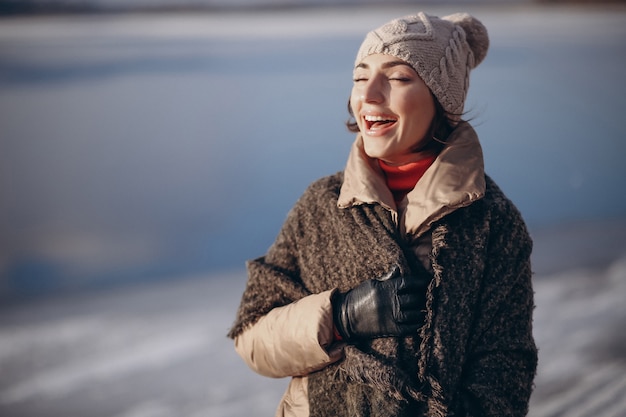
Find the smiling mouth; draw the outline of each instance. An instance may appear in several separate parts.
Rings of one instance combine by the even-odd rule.
[[[367,130],[376,130],[388,127],[397,122],[397,119],[389,116],[384,116],[364,115],[364,119]]]

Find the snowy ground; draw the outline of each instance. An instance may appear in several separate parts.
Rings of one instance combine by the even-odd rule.
[[[242,417],[271,415],[287,381],[263,378],[250,371],[235,354],[231,342],[224,336],[232,322],[245,279],[243,270],[70,297],[61,297],[1,310],[0,319],[0,415],[16,417],[43,417],[54,416],[77,417]],[[618,417],[626,415],[626,338],[623,325],[626,314],[626,224],[625,220],[572,226],[565,230],[540,231],[536,235],[536,293],[535,334],[540,350],[540,365],[530,415],[536,417]],[[574,242],[585,242],[595,240],[596,252],[580,252],[582,246]]]
[[[558,416],[577,417],[595,416],[610,417],[626,417],[626,336],[623,329],[626,315],[626,219],[620,222],[590,223],[536,233],[534,251],[536,304],[534,333],[539,347],[540,362],[536,381],[537,387],[531,402],[531,416],[540,417]]]

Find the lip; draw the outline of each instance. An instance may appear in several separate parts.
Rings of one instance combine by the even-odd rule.
[[[384,135],[395,127],[398,121],[398,117],[392,114],[373,111],[367,111],[361,113],[360,117],[365,128],[365,133],[371,136],[382,136]]]

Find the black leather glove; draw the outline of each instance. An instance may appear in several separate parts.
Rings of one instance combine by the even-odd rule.
[[[401,336],[413,332],[423,325],[427,286],[432,278],[425,273],[420,276],[399,276],[397,267],[383,278],[367,280],[345,293],[336,292],[332,300],[334,323],[343,340],[347,342],[390,336]]]

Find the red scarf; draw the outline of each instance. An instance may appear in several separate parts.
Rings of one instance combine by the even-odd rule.
[[[436,159],[436,154],[417,161],[398,166],[393,166],[389,165],[382,160],[378,160],[379,164],[385,175],[387,184],[393,195],[396,205],[400,203],[408,193],[412,190],[423,175]]]

